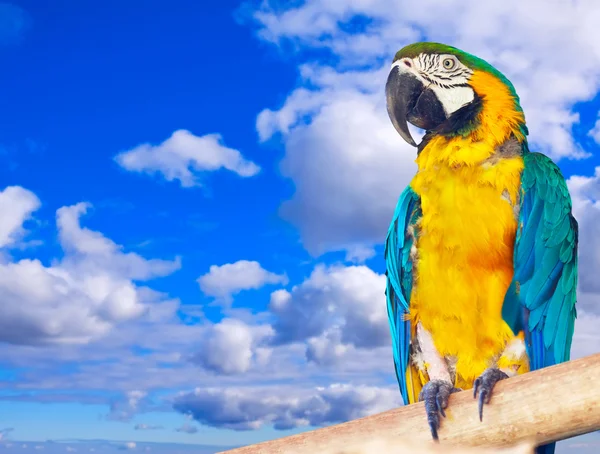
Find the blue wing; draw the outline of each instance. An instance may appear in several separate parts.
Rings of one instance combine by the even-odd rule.
[[[521,206],[514,252],[514,276],[503,306],[503,316],[515,333],[524,330],[531,371],[569,360],[576,312],[578,224],[572,215],[572,206],[566,182],[559,169],[549,158],[541,154],[526,152],[524,156],[525,167],[522,174]]]
[[[396,375],[405,405],[416,400],[416,387],[411,383],[407,383],[407,369],[409,365],[411,326],[410,321],[403,319],[409,310],[413,275],[413,264],[411,258],[410,251],[416,236],[416,222],[420,215],[420,201],[416,194],[409,185],[400,196],[386,239],[385,255],[387,283],[386,291],[387,307]],[[408,234],[409,227],[415,234]]]

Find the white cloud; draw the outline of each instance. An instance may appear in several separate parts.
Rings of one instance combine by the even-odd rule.
[[[241,260],[234,263],[225,264],[220,266],[214,265],[211,266],[208,273],[198,278],[198,282],[203,293],[210,296],[229,302],[231,301],[231,296],[236,294],[243,290],[258,289],[268,284],[287,284],[288,281],[286,275],[279,275],[265,270],[258,262],[254,261]]]
[[[598,328],[600,321],[600,296],[596,295],[583,295],[583,299],[592,297],[593,301],[587,301],[587,307],[591,306],[590,302],[594,304],[595,313],[582,309],[578,309],[571,352],[571,358],[576,359],[600,352],[600,335]],[[579,303],[582,299],[581,293],[579,296]]]
[[[302,74],[309,82],[320,87],[320,91],[310,93],[300,89],[292,94],[282,109],[282,115],[287,116],[287,109],[294,109],[299,119],[312,114],[311,123],[288,124],[282,129],[284,119],[274,112],[271,120],[285,133],[286,154],[281,164],[282,174],[291,178],[295,184],[296,191],[292,199],[281,206],[281,215],[299,228],[304,246],[313,255],[340,248],[355,249],[364,242],[372,244],[381,242],[391,217],[398,196],[416,169],[414,162],[416,151],[401,141],[389,121],[381,89],[373,81],[385,82],[385,75],[381,70],[365,81],[360,73],[338,74],[331,71],[305,67]],[[321,104],[316,113],[305,110],[297,93],[302,93]],[[298,106],[289,105],[297,100]]]
[[[298,88],[289,95],[285,103],[279,110],[275,111],[269,109],[265,109],[259,113],[256,123],[257,132],[261,141],[265,141],[272,137],[275,133],[281,133],[285,134],[289,133],[290,129],[300,121],[302,115],[315,114],[322,104],[320,93],[303,88]]]
[[[321,335],[317,337],[312,337],[307,340],[306,357],[307,361],[320,365],[338,365],[349,352],[353,346],[342,343],[342,337],[341,328],[338,326],[331,329],[327,330]]]
[[[136,449],[137,445],[135,442],[126,442],[123,447],[125,448],[123,449],[131,450]]]
[[[363,245],[356,245],[347,249],[345,260],[347,261],[357,263],[362,263],[376,255],[376,251],[372,247],[368,247]]]
[[[79,203],[72,206],[60,208],[57,212],[57,224],[60,242],[64,251],[68,253],[67,261],[70,265],[93,272],[97,270],[109,269],[113,274],[123,276],[133,280],[146,280],[170,274],[181,267],[181,262],[179,256],[173,261],[168,261],[157,259],[146,259],[135,253],[122,253],[122,246],[118,245],[101,233],[80,226],[80,218],[86,214],[91,205],[87,203]]]
[[[366,266],[329,266],[318,265],[307,279],[289,292],[285,290],[279,290],[271,294],[270,309],[276,317],[273,327],[276,333],[276,343],[296,342],[324,336],[324,338],[310,340],[308,354],[313,360],[337,355],[343,353],[344,347],[336,347],[340,344],[348,344],[361,348],[375,348],[389,343],[389,331],[384,293],[385,285],[385,277],[374,272]]]
[[[573,204],[573,213],[579,224],[579,246],[578,251],[579,287],[582,292],[589,292],[600,293],[600,283],[597,278],[597,271],[600,267],[600,167],[597,167],[593,176],[571,176],[567,182]],[[600,306],[596,309],[600,314]]]
[[[37,259],[25,259],[15,262],[6,261],[0,265],[0,341],[17,344],[62,343],[84,343],[107,333],[116,324],[137,318],[153,308],[148,304],[155,296],[148,289],[137,287],[134,281],[148,279],[169,274],[180,267],[179,261],[147,260],[135,254],[122,252],[120,247],[101,234],[81,227],[78,220],[88,207],[85,203],[57,210],[57,224],[60,242],[65,252],[64,257],[47,266]],[[31,202],[27,209],[16,216],[23,218],[23,214],[39,203],[33,194],[21,188],[12,193],[28,194],[27,199]]]
[[[598,119],[596,122],[594,127],[589,132],[590,137],[594,139],[596,143],[600,145],[600,115]]]
[[[370,386],[356,386],[345,384],[334,384],[327,387],[308,389],[277,387],[253,388],[197,388],[192,392],[179,394],[174,402],[174,409],[185,414],[190,414],[195,420],[204,425],[235,430],[252,430],[271,424],[277,429],[282,430],[305,426],[318,426],[343,422],[388,410],[398,405],[400,401],[399,393],[395,387],[385,388]]]
[[[513,81],[521,98],[530,131],[530,145],[554,158],[583,156],[587,154],[572,138],[572,125],[580,120],[572,110],[576,103],[591,100],[600,88],[600,31],[596,25],[600,19],[600,5],[592,0],[579,2],[509,1],[497,2],[425,0],[399,1],[375,0],[309,1],[282,8],[277,2],[264,1],[254,16],[261,37],[276,43],[289,39],[300,47],[328,48],[340,62],[335,68],[316,63],[302,66],[302,86],[291,93],[280,110],[265,109],[257,118],[257,128],[262,141],[278,132],[283,134],[286,152],[282,165],[283,173],[294,181],[297,193],[282,208],[283,216],[299,227],[304,245],[313,254],[350,247],[363,242],[370,244],[382,242],[398,196],[414,172],[415,150],[407,147],[394,131],[387,117],[383,96],[385,80],[393,54],[404,45],[424,38],[451,44],[482,57],[495,65]],[[360,66],[365,69],[350,71],[346,69]]]
[[[223,145],[221,136],[217,134],[210,134],[199,137],[186,130],[177,130],[167,139],[159,145],[141,144],[130,150],[119,153],[115,159],[120,166],[130,171],[152,174],[159,173],[168,181],[178,180],[182,187],[201,186],[201,176],[203,172],[211,172],[223,169],[233,172],[242,177],[250,177],[256,175],[261,169],[254,163],[245,159],[239,151]]]
[[[9,186],[0,192],[0,213],[2,213],[0,220],[0,248],[12,245],[24,235],[23,222],[30,218],[31,213],[39,209],[41,204],[37,196],[30,191],[18,186]]]
[[[221,374],[237,374],[247,372],[253,363],[260,362],[271,350],[261,345],[272,335],[272,328],[268,325],[250,326],[241,321],[233,319],[224,319],[219,323],[211,326],[201,343],[201,350],[195,356],[194,361],[199,363],[208,369]]]
[[[110,406],[110,411],[107,417],[107,419],[125,422],[130,421],[134,415],[140,411],[142,405],[145,404],[147,396],[147,392],[142,390],[132,390],[127,392],[122,400],[112,402]],[[143,429],[148,429],[148,426],[144,425],[136,425],[135,429],[140,430],[144,426]]]

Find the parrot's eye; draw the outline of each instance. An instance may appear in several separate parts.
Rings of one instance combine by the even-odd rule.
[[[455,63],[454,59],[450,58],[445,58],[442,63],[444,68],[445,69],[450,70],[454,68],[455,64]]]

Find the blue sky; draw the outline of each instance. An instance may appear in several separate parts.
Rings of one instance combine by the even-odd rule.
[[[0,211],[0,419],[0,450],[40,450],[177,450],[172,443],[218,446],[242,445],[385,410],[400,403],[392,366],[383,293],[382,242],[398,196],[414,172],[414,151],[396,135],[384,109],[383,86],[392,54],[408,42],[425,39],[448,42],[486,58],[512,78],[522,99],[534,148],[554,157],[568,179],[582,236],[579,312],[573,351],[575,357],[600,351],[600,289],[593,272],[600,263],[600,157],[600,36],[595,25],[600,9],[592,0],[576,6],[531,2],[516,16],[513,2],[454,2],[454,11],[437,0],[398,2],[307,2],[85,1],[28,1],[0,2]],[[577,442],[591,449],[600,441],[592,436]],[[561,443],[562,452],[569,452],[572,442]]]

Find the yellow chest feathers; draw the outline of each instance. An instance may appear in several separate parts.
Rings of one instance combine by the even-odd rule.
[[[509,258],[512,264],[512,250],[517,221],[516,207],[520,185],[520,178],[523,167],[523,161],[521,156],[495,160],[493,157],[481,164],[475,165],[453,165],[449,161],[434,159],[422,154],[417,161],[429,160],[426,166],[420,161],[419,171],[411,182],[411,186],[420,197],[423,216],[419,225],[421,232],[419,243],[420,255],[430,251],[439,257],[470,265],[492,266]],[[436,153],[436,149],[426,150],[422,152]]]
[[[517,225],[516,202],[518,197],[523,160],[519,155],[498,159],[494,155],[480,164],[458,165],[438,157],[449,155],[446,149],[435,148],[431,143],[418,157],[419,171],[410,184],[421,199],[422,217],[417,225],[418,233],[416,244],[415,272],[410,315],[414,322],[419,321],[432,335],[438,351],[444,356],[458,356],[457,373],[469,380],[485,368],[488,360],[501,351],[511,333],[501,316],[502,303],[513,276],[513,247]],[[461,152],[467,152],[468,144],[462,143]],[[447,147],[455,147],[457,143],[448,141]]]

